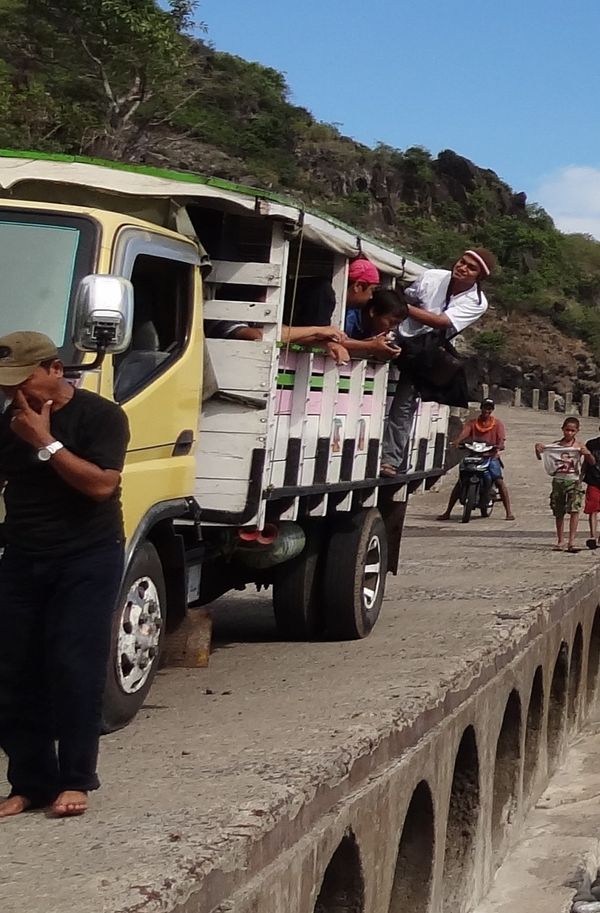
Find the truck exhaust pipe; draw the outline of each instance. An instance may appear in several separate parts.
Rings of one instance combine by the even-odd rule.
[[[266,569],[282,563],[295,557],[302,552],[306,543],[306,539],[304,531],[300,525],[291,521],[281,521],[279,525],[269,524],[262,531],[254,530],[238,529],[238,541],[233,549],[233,558],[245,566],[258,569]]]

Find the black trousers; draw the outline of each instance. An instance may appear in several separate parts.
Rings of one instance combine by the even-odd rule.
[[[93,790],[99,786],[96,768],[99,741],[102,699],[109,653],[112,616],[123,569],[123,548],[120,542],[110,541],[61,558],[43,558],[8,546],[0,562],[0,746],[8,756],[8,778],[13,794],[24,795],[37,804],[45,804],[64,789]]]

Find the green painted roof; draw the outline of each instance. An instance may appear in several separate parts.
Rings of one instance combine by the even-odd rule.
[[[290,205],[319,217],[336,226],[399,256],[406,256],[415,262],[424,266],[428,264],[405,251],[401,251],[380,239],[367,234],[363,231],[328,214],[307,206],[300,200],[262,189],[239,184],[215,177],[208,177],[192,172],[185,172],[143,165],[124,163],[92,157],[24,150],[0,149],[0,158],[20,158],[32,160],[87,164],[125,172],[129,172],[181,182],[183,184],[199,184],[252,197],[258,197],[285,205]]]

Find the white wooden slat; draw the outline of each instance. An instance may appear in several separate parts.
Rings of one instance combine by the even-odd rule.
[[[284,485],[285,473],[285,459],[280,460],[274,460],[270,465],[269,484],[274,488],[279,488]]]
[[[332,455],[331,450],[331,438],[333,430],[333,421],[337,403],[339,375],[339,369],[335,363],[331,358],[325,358],[324,363],[323,388],[322,395],[321,412],[319,418],[319,438],[328,438],[330,442],[328,465],[326,478],[329,479]]]
[[[377,465],[378,470],[380,465],[385,418],[388,377],[390,368],[388,363],[376,364],[373,381],[373,408],[369,435],[371,439],[376,438],[379,440],[379,451]]]
[[[194,495],[201,508],[215,510],[239,512],[245,508],[247,502],[248,488],[247,482],[227,479],[223,480],[196,479]],[[252,525],[256,524],[256,518],[249,518],[246,525]]]
[[[265,436],[234,433],[212,432],[204,432],[201,438],[196,463],[197,478],[208,479],[244,480],[249,481],[252,455],[252,450],[264,448]]]
[[[210,279],[210,284],[234,284],[268,286],[280,286],[282,278],[281,263],[257,263],[222,261],[213,261]]]
[[[200,422],[199,430],[200,436],[205,432],[221,432],[242,433],[259,435],[266,434],[268,421],[267,414],[267,409],[262,410],[249,407],[240,403],[232,403],[216,398],[204,402]]]
[[[378,494],[380,489],[377,487],[372,490],[372,492],[362,501],[363,507],[368,508],[376,507],[378,502]]]
[[[302,438],[307,418],[306,412],[314,354],[310,353],[298,353],[292,399],[291,418],[289,436],[295,438]]]
[[[286,421],[289,429],[289,417],[284,417],[276,414],[278,400],[277,381],[279,366],[283,356],[283,351],[274,346],[273,356],[269,381],[269,410],[266,449],[267,456],[263,481],[263,488],[275,484],[274,477],[279,474],[274,468],[274,463],[278,456],[276,443],[282,436],[281,425]],[[283,226],[279,223],[273,223],[272,228],[270,258],[271,262],[280,264],[282,277],[287,275],[289,251],[289,243],[284,234]],[[266,301],[278,314],[278,321],[277,326],[266,327],[264,339],[273,342],[279,338],[283,311],[284,289],[272,287],[267,290]],[[285,461],[285,450],[280,458]]]
[[[308,415],[306,419],[306,424],[304,432],[303,445],[303,451],[304,461],[315,460],[317,449],[319,419],[319,415]],[[303,484],[312,484],[313,480],[313,475],[308,476],[305,472],[303,475]]]
[[[257,395],[269,393],[274,344],[266,341],[253,341],[222,339],[206,339],[208,349],[219,390],[246,391],[254,391]]]
[[[276,320],[277,326],[265,327],[264,338],[274,341],[280,338],[283,314],[285,279],[287,273],[289,254],[289,242],[285,236],[283,224],[277,222],[272,223],[271,239],[270,262],[272,266],[277,266],[280,271],[281,283],[271,282],[266,292],[265,300],[267,305],[277,316]]]
[[[287,445],[290,434],[290,415],[278,415],[276,419],[274,431],[273,446],[273,463],[281,462],[285,462],[287,451]]]
[[[293,521],[297,519],[298,513],[299,503],[299,499],[297,496],[293,501],[293,502],[290,506],[286,511],[282,512],[279,519],[284,520],[289,520]]]
[[[365,378],[367,363],[363,360],[352,361],[351,368],[350,391],[350,402],[347,419],[347,436],[356,439],[358,431],[358,423],[362,414],[364,382]],[[358,471],[356,463],[356,457],[357,453],[355,447],[355,455],[353,465],[351,478],[354,480],[362,478],[364,471],[362,474]]]
[[[302,486],[308,486],[312,485],[314,481],[315,465],[315,461],[314,457],[307,457],[306,457],[305,453],[301,462],[298,484]]]
[[[346,301],[348,278],[348,260],[345,256],[337,254],[334,258],[334,264],[332,280],[332,284],[336,297],[336,306],[331,321],[332,324],[343,328],[346,309]]]
[[[350,490],[346,496],[337,504],[335,508],[336,512],[347,512],[351,510],[353,497],[353,492]]]
[[[277,311],[272,304],[265,302],[253,302],[229,300],[211,299],[204,302],[203,319],[266,323],[277,323]]]
[[[327,512],[328,504],[328,494],[321,495],[321,500],[311,508],[308,511],[309,516],[313,517],[317,517],[326,516]]]

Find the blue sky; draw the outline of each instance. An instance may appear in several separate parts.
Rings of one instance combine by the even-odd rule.
[[[449,147],[497,173],[516,190],[545,206],[564,230],[585,230],[600,236],[600,118],[597,111],[600,77],[600,3],[596,0],[480,0],[476,3],[457,0],[316,0],[201,0],[198,12],[215,47],[285,72],[293,102],[308,108],[317,119],[334,123],[345,133],[371,146],[380,141],[402,148],[422,144],[434,153]]]

